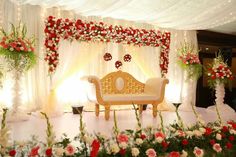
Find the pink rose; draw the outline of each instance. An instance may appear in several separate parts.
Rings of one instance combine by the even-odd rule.
[[[67,148],[66,146],[65,151],[66,155],[70,156],[73,155],[74,155],[75,151],[75,147],[69,144],[68,146],[67,144]]]
[[[156,157],[157,155],[154,149],[151,148],[146,151],[146,155],[149,157]]]
[[[221,144],[216,143],[213,145],[213,149],[218,153],[222,151],[222,149],[220,145]]]
[[[197,147],[194,147],[194,151],[193,152],[195,155],[195,157],[203,157],[204,153],[205,152],[201,149]]]
[[[157,132],[156,134],[155,132],[155,136],[156,138],[160,137],[164,139],[165,137],[165,135],[161,132]]]
[[[128,141],[128,136],[124,134],[119,134],[121,135],[118,135],[117,139],[119,143],[123,142],[127,143]]]

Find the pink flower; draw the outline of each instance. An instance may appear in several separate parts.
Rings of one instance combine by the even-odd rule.
[[[124,134],[119,134],[121,135],[118,135],[117,139],[119,143],[123,142],[127,143],[128,141],[128,136]]]
[[[65,151],[66,155],[70,156],[73,155],[74,155],[75,151],[75,147],[69,144],[68,146],[67,144],[67,148],[66,146]]]
[[[155,137],[157,142],[160,143],[164,140],[165,136],[162,132],[157,132],[156,134],[155,132]]]
[[[151,148],[146,151],[146,155],[149,157],[156,157],[157,155],[154,149]]]
[[[213,145],[213,149],[218,153],[222,151],[222,149],[220,145],[221,144],[216,143]]]
[[[155,132],[155,136],[156,138],[160,137],[164,139],[165,137],[165,135],[161,132],[157,132],[156,134]]]
[[[201,149],[197,147],[194,147],[194,151],[193,152],[195,156],[196,157],[203,157],[204,153],[205,152]]]
[[[180,157],[180,153],[178,152],[173,151],[171,152],[170,153],[168,157]]]

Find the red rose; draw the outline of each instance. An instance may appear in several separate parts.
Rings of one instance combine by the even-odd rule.
[[[232,149],[233,146],[232,143],[228,142],[226,144],[226,148],[228,149]]]
[[[12,149],[14,150],[10,150],[9,153],[10,156],[15,156],[16,152],[16,150]]]
[[[233,140],[235,139],[233,135],[231,135],[230,137],[229,135],[229,140],[231,141],[235,141]]]
[[[126,149],[120,149],[119,153],[123,156],[124,155],[126,154]]]
[[[223,126],[222,131],[224,132],[228,132],[228,127],[227,126]]]
[[[214,145],[216,143],[214,139],[211,139],[210,142],[211,145]]]
[[[182,141],[182,145],[186,146],[187,144],[188,146],[188,142],[189,143],[187,139],[183,139]]]
[[[208,128],[204,128],[206,129],[205,134],[206,135],[208,136],[209,135],[212,133],[212,129],[207,127]]]
[[[161,146],[162,144],[163,148],[167,148],[169,144],[165,141],[162,141]]]
[[[146,135],[145,134],[141,134],[140,138],[143,140],[146,139]]]
[[[180,157],[180,153],[178,152],[173,151],[172,153],[171,151],[168,157]]]
[[[47,148],[45,152],[46,156],[51,157],[52,155],[52,148]]]

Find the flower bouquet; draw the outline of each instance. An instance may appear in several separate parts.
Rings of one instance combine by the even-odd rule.
[[[15,27],[12,23],[11,26],[11,30],[8,34],[4,29],[0,29],[0,56],[3,56],[6,61],[7,65],[7,71],[11,72],[13,73],[14,83],[14,96],[12,110],[12,120],[17,120],[26,119],[26,117],[22,115],[18,112],[18,108],[20,105],[20,94],[21,96],[20,87],[20,81],[22,74],[31,68],[36,64],[36,55],[35,55],[33,46],[34,42],[34,38],[27,38],[26,36],[27,30],[25,25],[22,26],[21,24]]]
[[[234,79],[233,75],[230,69],[226,63],[225,63],[221,54],[219,54],[214,60],[212,64],[209,64],[208,69],[207,67],[206,72],[208,80],[208,84],[211,88],[215,88],[215,87],[217,83],[221,84],[225,84],[224,85],[230,82]]]
[[[198,52],[194,50],[194,46],[190,43],[183,42],[185,43],[183,44],[181,44],[181,48],[178,49],[178,63],[180,66],[182,68],[187,71],[188,76],[188,79],[198,79],[202,74],[202,66],[198,57]]]
[[[16,28],[12,23],[11,28],[11,32],[8,34],[5,30],[1,29],[0,32],[1,32],[0,37],[0,55],[4,56],[7,62],[9,71],[16,70],[21,72],[26,71],[34,66],[36,62],[36,55],[34,54],[34,50],[33,46],[34,42],[34,38],[26,38],[26,36],[27,30],[25,25],[21,26],[21,24],[19,24]]]

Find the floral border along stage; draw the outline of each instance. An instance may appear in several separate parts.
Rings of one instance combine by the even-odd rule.
[[[202,66],[199,59],[198,54],[196,50],[194,50],[194,45],[190,44],[192,43],[183,42],[185,43],[181,44],[181,48],[178,49],[178,63],[182,69],[183,68],[187,73],[187,79],[198,79],[202,74]]]
[[[26,36],[27,30],[25,25],[22,26],[20,23],[16,28],[12,23],[11,27],[11,31],[12,32],[8,33],[2,29],[0,30],[1,34],[0,47],[0,55],[4,56],[7,62],[9,71],[16,70],[20,72],[26,71],[34,66],[36,62],[36,55],[34,54],[34,50],[33,46],[34,42],[34,38],[27,38]]]
[[[89,134],[86,129],[82,119],[82,114],[80,114],[80,123],[78,135],[71,139],[65,135],[60,139],[56,139],[54,130],[46,114],[42,112],[42,114],[46,119],[47,125],[45,142],[39,140],[33,136],[32,140],[26,141],[25,142],[17,141],[10,143],[9,135],[10,131],[7,126],[6,121],[6,108],[3,112],[0,134],[0,156],[23,157],[21,156],[36,157],[113,157],[233,157],[236,153],[236,122],[230,121],[225,124],[221,123],[220,116],[218,116],[218,121],[211,123],[205,124],[203,120],[199,116],[195,110],[194,113],[197,119],[197,123],[194,125],[188,126],[184,124],[180,116],[178,116],[178,122],[168,126],[163,126],[163,118],[160,112],[161,126],[159,127],[155,127],[151,126],[146,128],[142,128],[138,113],[138,112],[135,108],[135,113],[137,122],[137,126],[135,130],[129,130],[119,131],[118,124],[114,110],[114,125],[111,138],[101,133]]]
[[[230,69],[226,63],[224,62],[223,57],[220,52],[216,58],[215,57],[213,63],[209,65],[209,66],[206,70],[206,74],[208,78],[208,84],[211,88],[215,88],[215,86],[217,83],[222,84],[220,83],[226,84],[234,79],[234,77]]]
[[[45,58],[49,66],[49,73],[54,73],[56,69],[59,62],[58,46],[61,38],[64,39],[71,40],[86,41],[86,42],[90,41],[97,42],[95,41],[104,42],[111,42],[141,46],[151,46],[156,47],[161,46],[160,63],[160,67],[163,74],[167,73],[169,52],[170,40],[170,32],[166,32],[162,33],[160,31],[140,29],[136,29],[131,27],[126,28],[121,26],[115,25],[107,25],[102,22],[96,23],[98,22],[86,22],[79,19],[75,20],[63,19],[57,19],[53,16],[49,16],[46,21],[46,26],[44,31],[46,36],[45,43],[46,50],[47,52]]]

